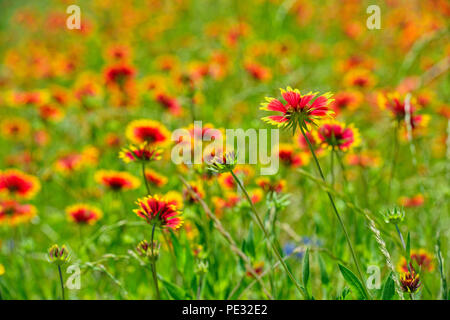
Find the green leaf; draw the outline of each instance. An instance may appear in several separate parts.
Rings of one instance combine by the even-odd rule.
[[[183,273],[185,281],[188,283],[194,278],[194,274],[195,260],[192,254],[191,249],[188,243],[186,243],[185,250],[185,255]]]
[[[409,263],[410,257],[410,235],[409,231],[407,236],[406,251],[406,258],[408,261]]]
[[[328,273],[327,273],[325,264],[323,260],[323,259],[320,254],[318,255],[319,259],[319,265],[321,277],[321,280],[324,285],[327,285],[329,282],[329,278]]]
[[[391,272],[384,283],[382,290],[382,294],[381,299],[384,300],[392,300],[394,296],[395,292],[395,286],[394,282],[392,278],[392,272]]]
[[[363,299],[367,300],[368,298],[366,294],[363,286],[359,279],[355,276],[353,272],[344,266],[340,264],[338,264],[341,272],[345,280],[350,287],[350,288],[353,293],[357,298],[358,299]]]
[[[250,222],[248,235],[245,244],[246,242],[246,249],[249,254],[253,257],[255,257],[256,253],[255,254],[254,236],[253,228],[253,224],[254,223]]]
[[[302,271],[303,285],[306,289],[308,284],[310,271],[309,254],[309,248],[307,248],[303,260],[303,267]]]
[[[163,279],[160,279],[164,286],[167,291],[172,298],[178,300],[184,299],[186,295],[186,292],[180,287],[170,282]]]

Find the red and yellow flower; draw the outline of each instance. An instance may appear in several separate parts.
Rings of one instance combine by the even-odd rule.
[[[132,142],[136,144],[141,144],[145,142],[152,146],[162,146],[167,145],[170,141],[170,133],[163,124],[157,121],[153,120],[143,119],[135,120],[129,123],[126,129],[126,137]]]
[[[150,169],[146,169],[145,172],[145,177],[148,182],[152,185],[159,188],[165,186],[163,185],[167,184],[168,178],[163,175],[160,174],[155,171]]]
[[[329,104],[334,100],[331,99],[332,93],[319,94],[310,92],[304,95],[301,94],[299,90],[289,87],[285,90],[280,88],[283,99],[287,102],[284,104],[279,100],[274,98],[266,97],[266,102],[262,104],[261,110],[281,112],[281,115],[275,115],[262,118],[262,120],[279,127],[286,127],[291,128],[295,131],[298,125],[306,126],[305,123],[310,124],[333,113],[329,108]]]
[[[171,190],[165,194],[165,198],[166,198],[169,204],[173,204],[174,205],[179,209],[181,210],[183,207],[183,197],[181,193],[180,192]]]
[[[283,192],[286,186],[286,180],[284,179],[273,179],[266,177],[260,177],[256,179],[256,183],[260,188],[266,192],[274,192],[279,193]]]
[[[169,95],[163,92],[156,93],[155,100],[158,103],[165,109],[175,116],[180,116],[182,112],[182,109],[180,104],[176,98]]]
[[[299,152],[295,150],[292,144],[281,143],[278,147],[278,156],[280,160],[281,163],[289,167],[296,167],[306,165],[308,164],[310,159],[309,155],[305,152]]]
[[[194,193],[196,194],[198,198],[203,199],[205,196],[205,192],[202,183],[199,181],[192,181],[188,183]],[[191,193],[186,187],[183,192],[184,199],[189,202],[191,203],[195,203],[198,201]]]
[[[98,208],[94,206],[88,204],[80,203],[78,204],[72,205],[66,208],[66,213],[69,220],[78,224],[87,224],[92,225],[96,223],[103,216],[102,211]]]
[[[423,195],[422,194],[418,194],[411,197],[408,197],[404,196],[399,198],[398,200],[399,204],[403,206],[404,207],[419,207],[423,205],[425,201],[425,199]]]
[[[110,170],[100,170],[95,173],[94,178],[96,182],[101,184],[107,188],[113,191],[119,191],[132,190],[138,188],[140,185],[140,180],[127,172],[116,171]]]
[[[348,125],[342,123],[335,120],[331,120],[322,122],[317,129],[317,135],[321,144],[329,148],[336,148],[345,151],[352,149],[360,144],[360,137],[359,132],[352,124]]]
[[[126,163],[134,162],[139,161],[143,161],[145,162],[155,160],[160,160],[162,153],[162,149],[156,148],[152,146],[147,142],[144,142],[138,145],[131,145],[125,148],[123,148],[119,154],[119,158],[120,158]]]
[[[418,250],[411,250],[410,261],[410,267],[413,271],[416,264],[420,269],[420,271],[425,271],[430,272],[434,270],[433,255],[424,249],[420,249]],[[409,271],[406,259],[402,257],[397,267],[399,271],[404,273]]]
[[[371,168],[379,167],[382,161],[381,157],[376,153],[372,152],[364,151],[360,153],[356,153],[348,154],[345,159],[347,164],[351,166],[359,166],[364,168],[368,168],[373,167]]]
[[[351,111],[353,111],[357,109],[360,105],[363,100],[363,95],[358,91],[343,91],[343,92],[336,93],[334,97],[334,101],[330,104],[330,106],[336,114],[346,110]]]
[[[3,119],[0,123],[0,132],[2,136],[6,139],[18,141],[26,139],[29,135],[30,131],[30,126],[27,120],[19,117],[12,117]]]
[[[421,285],[419,274],[413,271],[409,272],[408,270],[400,275],[400,281],[401,287],[403,291],[409,293],[413,293],[417,291]]]
[[[4,224],[14,226],[19,224],[26,223],[33,219],[36,215],[37,210],[33,205],[27,204],[23,204],[11,199],[0,201],[0,225]]]
[[[8,169],[0,173],[0,194],[4,194],[21,198],[28,199],[33,198],[40,189],[41,187],[40,183],[37,177],[27,174],[19,170],[15,169]]]
[[[150,224],[155,224],[159,227],[164,228],[178,229],[183,223],[183,218],[181,217],[181,213],[178,208],[167,199],[163,196],[156,195],[152,196],[151,195],[137,200],[138,209],[133,210],[136,215],[146,220]]]

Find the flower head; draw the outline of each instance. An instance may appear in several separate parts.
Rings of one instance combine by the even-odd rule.
[[[418,266],[420,270],[418,271],[426,271],[430,272],[434,270],[433,255],[423,249],[418,250],[411,250],[410,257],[410,262],[409,269],[405,257],[402,257],[398,265],[398,270],[401,272],[406,272],[410,270],[410,269],[414,271],[414,265]]]
[[[150,169],[146,169],[145,172],[145,177],[148,182],[152,185],[158,187],[162,187],[167,183],[168,179],[168,178],[163,175],[160,174],[155,171]]]
[[[281,143],[278,148],[278,156],[281,162],[285,165],[289,167],[296,167],[305,165],[309,163],[309,156],[307,153],[303,152],[297,152],[291,144]]]
[[[409,293],[413,293],[417,291],[421,285],[419,274],[415,273],[414,271],[410,272],[409,271],[400,275],[400,279],[401,287],[403,291]]]
[[[79,204],[72,205],[66,208],[66,212],[69,220],[79,224],[87,224],[91,225],[96,223],[103,215],[101,210],[96,207],[86,204],[81,203]]]
[[[116,171],[108,170],[100,170],[95,173],[94,179],[99,183],[103,185],[109,189],[115,191],[132,190],[137,188],[141,185],[139,179],[132,175],[127,172]]]
[[[198,198],[203,199],[205,196],[205,192],[202,183],[198,181],[193,181],[188,183],[191,190],[196,194]],[[187,201],[191,203],[195,203],[198,201],[197,198],[192,195],[191,194],[187,188],[185,188],[183,194],[183,195],[186,200]]]
[[[161,159],[162,149],[156,148],[152,146],[146,141],[138,145],[131,145],[127,147],[122,149],[119,154],[119,158],[121,158],[125,163],[136,162],[140,161],[143,162],[148,162]]]
[[[54,263],[58,265],[62,265],[66,263],[70,260],[70,255],[68,250],[66,246],[64,244],[61,248],[56,244],[53,245],[53,246],[49,248],[48,253],[49,262]]]
[[[35,207],[29,204],[21,204],[14,200],[4,200],[0,202],[0,225],[5,224],[13,226],[24,223],[28,222],[33,219],[36,215],[37,211]]]
[[[320,124],[317,130],[317,134],[322,145],[324,145],[329,148],[336,148],[341,150],[346,151],[356,146],[360,143],[359,131],[352,125],[346,125],[343,123],[333,120],[329,121],[325,121]]]
[[[10,118],[6,118],[0,122],[0,132],[3,137],[10,140],[23,140],[27,138],[30,132],[30,125],[27,120],[22,118],[16,117],[12,117]]]
[[[257,179],[256,180],[256,184],[266,192],[274,192],[278,193],[282,192],[285,188],[286,184],[286,180],[282,179],[276,179],[265,177],[261,177]]]
[[[137,200],[138,208],[133,211],[138,216],[146,220],[150,224],[155,224],[159,227],[164,228],[178,229],[183,223],[183,218],[179,215],[181,214],[178,208],[165,197],[157,195],[152,196],[151,195]]]
[[[134,143],[139,144],[146,142],[150,145],[155,146],[163,146],[170,142],[169,137],[170,137],[170,133],[163,124],[157,121],[144,119],[136,120],[131,122],[127,125],[126,132],[126,136],[130,141]]]
[[[41,186],[39,180],[34,176],[26,174],[19,170],[15,169],[8,169],[0,173],[0,194],[5,193],[8,195],[16,196],[22,198],[29,199],[34,197],[36,193],[40,190]]]
[[[386,223],[390,223],[397,224],[402,223],[405,217],[405,212],[403,208],[397,207],[395,207],[393,208],[384,212],[383,213]]]
[[[159,257],[160,248],[160,244],[155,241],[153,241],[153,246],[151,246],[151,244],[145,240],[143,240],[137,245],[136,249],[140,256],[147,257],[147,258],[152,261],[156,261]]]
[[[280,100],[273,98],[266,98],[267,102],[263,103],[261,109],[267,111],[274,111],[281,112],[281,115],[275,115],[262,118],[262,119],[270,124],[276,125],[279,127],[284,127],[291,128],[295,134],[296,126],[302,126],[307,132],[308,130],[307,124],[315,124],[315,121],[331,114],[332,112],[328,106],[332,99],[330,99],[333,94],[329,93],[321,94],[309,92],[308,94],[302,95],[299,90],[288,87],[286,90],[281,89],[282,96],[286,102],[284,105]]]
[[[211,163],[208,167],[209,170],[216,173],[221,173],[228,172],[234,169],[237,163],[237,157],[234,151],[225,154],[221,153],[220,155],[217,155],[212,158]]]

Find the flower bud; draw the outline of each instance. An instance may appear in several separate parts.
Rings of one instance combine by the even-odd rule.
[[[384,212],[383,213],[386,223],[390,223],[397,224],[401,223],[404,220],[405,216],[405,212],[403,208],[397,207],[395,207],[391,209]]]
[[[155,241],[153,241],[153,249],[151,246],[146,240],[143,240],[137,245],[136,249],[140,256],[146,257],[151,261],[157,261],[159,257],[160,249],[160,244],[159,244]]]
[[[66,263],[70,260],[70,255],[68,250],[66,246],[64,244],[61,248],[56,244],[53,245],[53,246],[49,248],[48,253],[49,257],[49,261],[50,263],[54,263],[58,265],[62,265]]]
[[[237,163],[237,157],[234,151],[224,154],[216,156],[211,160],[211,164],[208,166],[208,170],[218,173],[222,173],[230,171],[234,169]]]
[[[207,261],[203,260],[202,260],[200,261],[199,261],[195,268],[195,273],[199,274],[203,274],[207,273],[209,267],[209,263]]]

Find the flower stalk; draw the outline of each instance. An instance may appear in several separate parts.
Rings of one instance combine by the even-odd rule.
[[[363,285],[363,287],[367,295],[370,297],[370,295],[367,289],[362,272],[351,241],[344,223],[338,211],[333,198],[331,194],[327,191],[326,191],[334,212],[343,231],[352,256],[352,258],[356,266],[358,274]],[[315,153],[311,143],[304,130],[303,125],[299,125],[302,134],[308,145],[315,162],[316,166],[323,181],[326,182],[322,169],[318,160]]]

